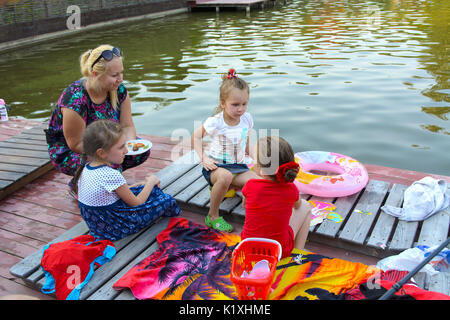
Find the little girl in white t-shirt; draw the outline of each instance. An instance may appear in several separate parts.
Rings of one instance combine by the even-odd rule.
[[[88,125],[83,134],[83,157],[85,163],[88,156],[90,161],[79,168],[74,178],[81,215],[90,229],[90,233],[95,237],[115,241],[137,232],[146,227],[162,216],[178,216],[181,212],[174,198],[160,189],[158,176],[148,175],[144,183],[129,186],[120,171],[111,167],[111,165],[121,164],[128,151],[123,130],[120,124],[107,120],[98,120]]]
[[[241,189],[249,179],[259,178],[254,172],[250,171],[245,161],[246,154],[250,156],[249,139],[249,134],[253,126],[253,120],[251,114],[246,112],[249,98],[249,86],[243,79],[237,77],[234,69],[230,69],[227,75],[224,75],[220,90],[220,104],[215,115],[207,119],[192,135],[192,143],[202,162],[203,168],[202,172],[205,178],[212,187],[209,212],[205,219],[205,224],[217,230],[231,232],[234,228],[219,215],[219,206],[231,185]],[[202,147],[202,140],[208,134],[211,138],[210,150],[204,151]]]

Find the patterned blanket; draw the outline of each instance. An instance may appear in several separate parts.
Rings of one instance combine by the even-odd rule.
[[[233,250],[240,239],[238,235],[222,233],[182,218],[172,218],[167,228],[158,235],[157,240],[161,248],[137,264],[112,286],[118,290],[129,288],[137,299],[152,299],[185,300],[199,299],[212,300],[237,299],[236,291],[230,279],[231,259]],[[294,249],[291,255],[279,261],[270,293],[268,299],[374,299],[382,295],[390,285],[401,279],[402,273],[396,278],[388,277],[381,270],[362,264],[324,256],[305,251]],[[428,295],[429,291],[414,287],[412,291],[404,290],[395,297],[417,299],[415,298],[427,299],[450,298],[440,294]],[[407,284],[403,288],[408,288],[413,284]]]

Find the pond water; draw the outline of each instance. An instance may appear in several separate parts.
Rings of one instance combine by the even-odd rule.
[[[362,162],[450,176],[450,126],[449,45],[450,1],[432,0],[386,0],[382,1],[334,0],[293,0],[247,14],[243,11],[195,12],[79,33],[75,36],[0,55],[0,72],[2,76],[0,96],[12,106],[10,115],[33,119],[47,119],[61,92],[68,84],[80,77],[78,58],[83,51],[103,43],[109,43],[120,47],[124,53],[125,83],[130,93],[135,124],[139,133],[176,137],[192,133],[196,124],[206,119],[217,105],[220,75],[232,67],[250,84],[249,112],[253,115],[258,134],[264,135],[264,129],[279,129],[279,134],[291,143],[295,151],[316,150],[332,151],[351,156]]]

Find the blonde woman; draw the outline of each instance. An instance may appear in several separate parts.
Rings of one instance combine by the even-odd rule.
[[[80,56],[80,65],[83,78],[72,83],[63,91],[54,109],[49,122],[49,127],[46,131],[50,158],[52,163],[60,172],[73,176],[81,164],[83,151],[82,136],[86,126],[97,120],[104,119],[110,120],[120,124],[123,128],[126,140],[136,139],[136,130],[132,119],[130,98],[123,83],[123,69],[122,54],[119,48],[108,45],[102,45],[94,49],[88,50]],[[150,150],[138,156],[127,156],[122,164],[117,169],[125,170],[143,163],[149,156]],[[72,179],[69,185],[73,191]]]

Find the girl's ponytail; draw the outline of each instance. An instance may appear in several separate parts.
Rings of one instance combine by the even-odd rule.
[[[78,181],[85,166],[87,162],[87,156],[84,152],[81,157],[81,164],[80,166],[75,173],[73,180],[73,189],[76,195],[77,193],[78,195]]]
[[[272,179],[281,183],[293,182],[296,178],[299,171],[299,165],[295,161],[294,151],[288,142],[279,136],[270,136],[262,138],[258,141],[257,160],[258,165],[261,167],[263,172]]]

